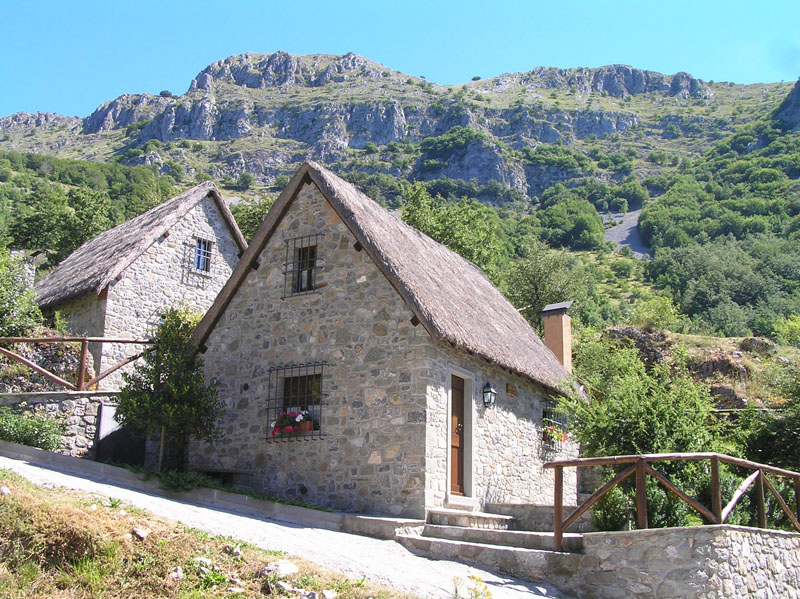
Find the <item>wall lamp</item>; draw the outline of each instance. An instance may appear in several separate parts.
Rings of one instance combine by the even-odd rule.
[[[483,388],[482,393],[484,406],[488,407],[492,407],[496,401],[497,391],[488,380],[486,384]]]

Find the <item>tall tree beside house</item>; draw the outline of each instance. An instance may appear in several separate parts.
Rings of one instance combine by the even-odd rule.
[[[34,293],[27,283],[23,265],[21,261],[11,256],[6,248],[0,246],[0,336],[20,336],[25,335],[42,322],[42,315],[36,302]]]
[[[465,197],[457,202],[448,202],[440,196],[432,197],[421,182],[403,185],[403,194],[406,204],[403,210],[402,217],[405,222],[480,267],[496,285],[500,282],[507,263],[508,248],[502,232],[497,213],[477,201]]]
[[[165,444],[168,438],[173,445],[176,463],[169,465],[179,470],[183,468],[183,449],[189,437],[210,442],[217,437],[216,423],[224,405],[218,400],[215,386],[206,384],[203,372],[202,360],[191,341],[192,334],[202,315],[183,307],[166,309],[154,335],[155,348],[147,353],[131,374],[123,374],[124,385],[120,393],[115,418],[122,425],[149,435],[159,434],[159,470],[163,469]]]

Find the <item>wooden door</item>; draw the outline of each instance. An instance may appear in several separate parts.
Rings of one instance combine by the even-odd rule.
[[[464,380],[454,375],[451,378],[451,458],[450,462],[451,494],[458,495],[464,495],[464,459],[466,438],[465,433],[464,404]]]

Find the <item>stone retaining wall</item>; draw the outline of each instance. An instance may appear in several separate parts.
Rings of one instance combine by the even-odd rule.
[[[584,551],[582,555],[561,554],[561,558],[549,560],[547,571],[542,573],[547,581],[568,588],[579,595],[601,599],[711,599],[748,598],[759,599],[776,598],[791,599],[800,597],[800,534],[726,525],[657,529],[605,533],[591,533],[584,535]]]
[[[36,413],[45,412],[53,418],[64,420],[66,427],[66,433],[63,438],[58,453],[75,457],[94,458],[95,446],[98,436],[100,408],[102,404],[115,402],[116,392],[52,392],[0,394],[0,406],[9,407]]]

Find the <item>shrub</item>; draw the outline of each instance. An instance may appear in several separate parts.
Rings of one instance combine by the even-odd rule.
[[[24,336],[42,322],[42,316],[35,298],[34,291],[27,286],[24,268],[20,260],[11,257],[7,249],[0,247],[0,336]]]
[[[29,412],[17,412],[10,408],[4,406],[0,411],[0,439],[11,442],[51,451],[58,450],[64,430],[63,423],[52,418],[46,414],[33,414]]]

